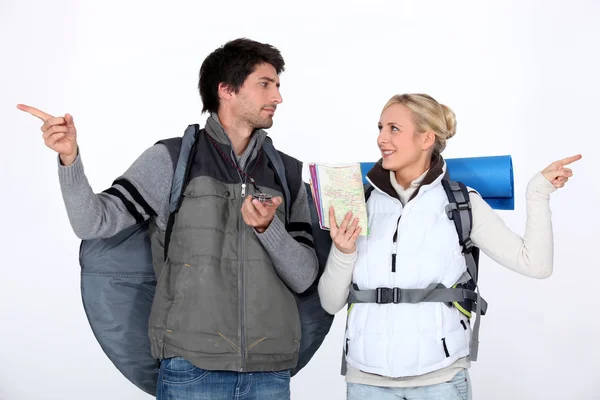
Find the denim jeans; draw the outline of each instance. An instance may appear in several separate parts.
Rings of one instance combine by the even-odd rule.
[[[196,367],[181,357],[162,360],[160,367],[157,388],[157,400],[290,400],[290,371],[256,372],[210,371]]]
[[[384,400],[470,400],[471,396],[468,372],[465,369],[456,375],[451,381],[443,383],[428,386],[403,388],[385,387],[367,385],[350,383],[347,384],[347,400],[367,400],[371,399]]]

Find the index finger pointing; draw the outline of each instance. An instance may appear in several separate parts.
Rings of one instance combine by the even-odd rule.
[[[17,107],[20,110],[28,113],[38,118],[44,122],[50,118],[53,118],[53,116],[42,111],[36,108],[22,104],[18,104]]]
[[[567,165],[579,160],[580,158],[581,160],[582,156],[581,154],[577,154],[579,155],[572,156],[561,160],[560,163],[562,165]]]

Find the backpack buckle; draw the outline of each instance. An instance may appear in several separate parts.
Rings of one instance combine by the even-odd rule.
[[[392,303],[396,304],[400,303],[400,288],[394,287],[396,288],[387,288],[384,287],[376,289],[376,304],[387,304]]]
[[[472,207],[470,201],[468,202],[463,202],[459,203],[457,202],[449,203],[445,208],[446,213],[449,219],[454,220],[453,215],[454,215],[453,211],[455,211],[455,210],[459,212],[468,210]]]
[[[377,288],[376,291],[376,303],[379,304],[388,304],[392,302],[393,300],[393,289],[389,288]]]
[[[464,241],[463,245],[464,253],[470,253],[474,245],[470,237],[469,237]]]

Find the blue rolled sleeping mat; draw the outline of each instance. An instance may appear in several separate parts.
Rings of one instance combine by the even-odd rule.
[[[463,158],[445,159],[450,180],[459,181],[476,190],[482,197],[493,209],[502,210],[514,210],[514,183],[512,163],[512,159],[510,155],[504,155],[500,156],[474,157]],[[367,183],[366,175],[375,164],[375,162],[361,162],[361,169],[363,177],[363,183]]]

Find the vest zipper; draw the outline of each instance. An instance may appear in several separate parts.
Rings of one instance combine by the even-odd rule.
[[[245,223],[240,212],[240,250],[239,254],[240,260],[239,283],[240,299],[240,314],[241,348],[241,356],[242,358],[240,372],[243,372],[245,367],[246,343],[245,318],[245,282],[244,278],[245,260]],[[243,205],[245,197],[245,191],[246,187],[245,183],[242,183],[242,191],[243,195],[241,201]]]
[[[391,272],[394,273],[396,272],[396,267],[397,247],[397,242],[398,236],[399,224],[401,217],[401,215],[398,219],[396,226],[396,230],[393,237],[392,261],[392,265]]]
[[[245,223],[240,212],[239,221],[239,245],[238,256],[240,261],[240,265],[238,277],[239,312],[240,328],[240,341],[241,361],[240,372],[243,372],[245,368],[246,354],[246,342],[245,319],[245,290],[244,273],[245,265],[244,261],[245,245]],[[246,185],[245,180],[241,173],[237,171],[239,177],[241,182],[241,205],[244,202],[246,194]]]

